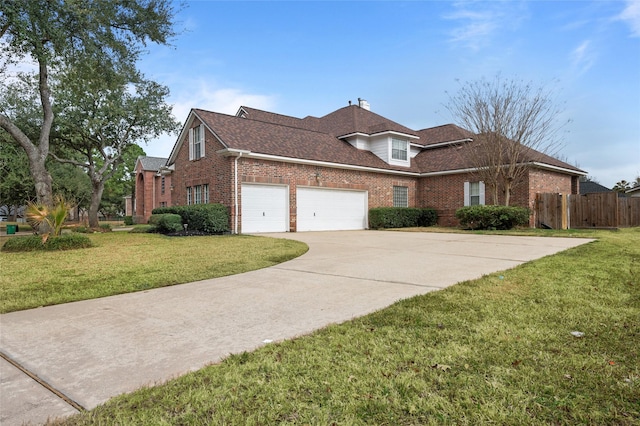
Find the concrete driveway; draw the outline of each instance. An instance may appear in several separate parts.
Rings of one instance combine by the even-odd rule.
[[[305,334],[332,323],[342,322],[385,307],[399,300],[439,289],[589,242],[585,239],[489,236],[458,234],[357,231],[274,234],[268,236],[301,240],[310,246],[308,253],[294,260],[269,268],[238,275],[135,293],[0,315],[1,386],[0,391],[0,424],[7,426],[25,422],[42,423],[49,417],[67,416],[76,412],[76,408],[91,409],[117,395],[160,382],[218,361],[230,354],[254,349],[266,343]]]

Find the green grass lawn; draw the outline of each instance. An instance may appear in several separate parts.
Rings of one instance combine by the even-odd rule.
[[[89,412],[67,419],[63,424],[177,424],[273,425],[277,424],[346,425],[483,424],[520,425],[551,424],[640,425],[640,228],[617,231],[589,231],[598,241],[439,291],[396,303],[387,309],[338,325],[332,325],[307,336],[268,345],[253,352],[232,355],[222,362],[157,386],[120,396]],[[584,332],[584,337],[573,337],[572,331]]]
[[[56,252],[0,253],[0,313],[143,290],[239,273],[266,267],[297,257],[306,252],[308,248],[305,244],[290,240],[251,236],[222,236],[168,237],[156,234],[135,234],[123,232],[87,234],[97,246],[93,248]],[[17,237],[0,237],[0,245],[8,238]]]

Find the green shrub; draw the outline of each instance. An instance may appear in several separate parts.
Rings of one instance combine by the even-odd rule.
[[[125,216],[124,219],[124,225],[129,226],[133,225],[133,217],[131,216]]]
[[[104,223],[99,225],[99,230],[102,232],[111,232],[112,230],[112,228],[110,224],[108,223]]]
[[[369,229],[392,228],[415,227],[425,227],[435,225],[437,221],[437,214],[435,209],[427,208],[409,208],[387,207],[373,208],[369,210]]]
[[[7,252],[51,251],[79,249],[93,247],[91,240],[85,235],[74,233],[57,236],[50,236],[43,245],[41,236],[36,235],[15,237],[9,238],[2,248],[2,251]]]
[[[157,208],[152,211],[153,214],[166,214],[168,213],[181,215],[182,223],[186,223],[190,231],[200,231],[205,233],[216,234],[229,232],[229,215],[228,208],[221,204],[197,204],[197,205],[165,207]]]
[[[152,225],[137,225],[128,232],[133,233],[154,233],[158,232],[156,226]]]
[[[90,228],[83,226],[77,226],[72,229],[72,232],[79,233],[93,233],[94,231]]]
[[[530,213],[529,209],[521,207],[490,205],[479,205],[475,206],[468,206],[458,209],[455,214],[456,218],[459,219],[462,227],[475,230],[476,229],[501,230],[511,229],[517,226],[523,226],[528,225]]]
[[[152,214],[149,220],[149,224],[155,226],[158,233],[159,232],[165,234],[178,232],[183,230],[182,218],[179,214],[167,213],[161,214]]]

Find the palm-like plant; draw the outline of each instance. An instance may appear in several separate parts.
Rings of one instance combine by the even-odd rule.
[[[48,206],[43,204],[32,202],[28,204],[26,213],[28,223],[41,234],[43,244],[46,242],[50,235],[57,236],[61,235],[62,227],[68,215],[69,210],[73,207],[73,204],[67,200],[61,195],[57,195],[54,198],[53,206]]]

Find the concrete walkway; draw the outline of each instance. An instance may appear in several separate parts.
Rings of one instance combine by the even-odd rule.
[[[160,382],[219,361],[229,354],[252,350],[268,342],[291,338],[383,308],[399,300],[439,289],[589,242],[584,239],[493,236],[452,234],[361,231],[275,234],[269,236],[305,241],[311,249],[304,256],[273,267],[238,275],[129,294],[5,314],[0,316],[1,385],[0,390],[0,424],[7,426],[31,422],[38,425],[50,418],[69,416],[79,409],[91,409],[117,395]]]

